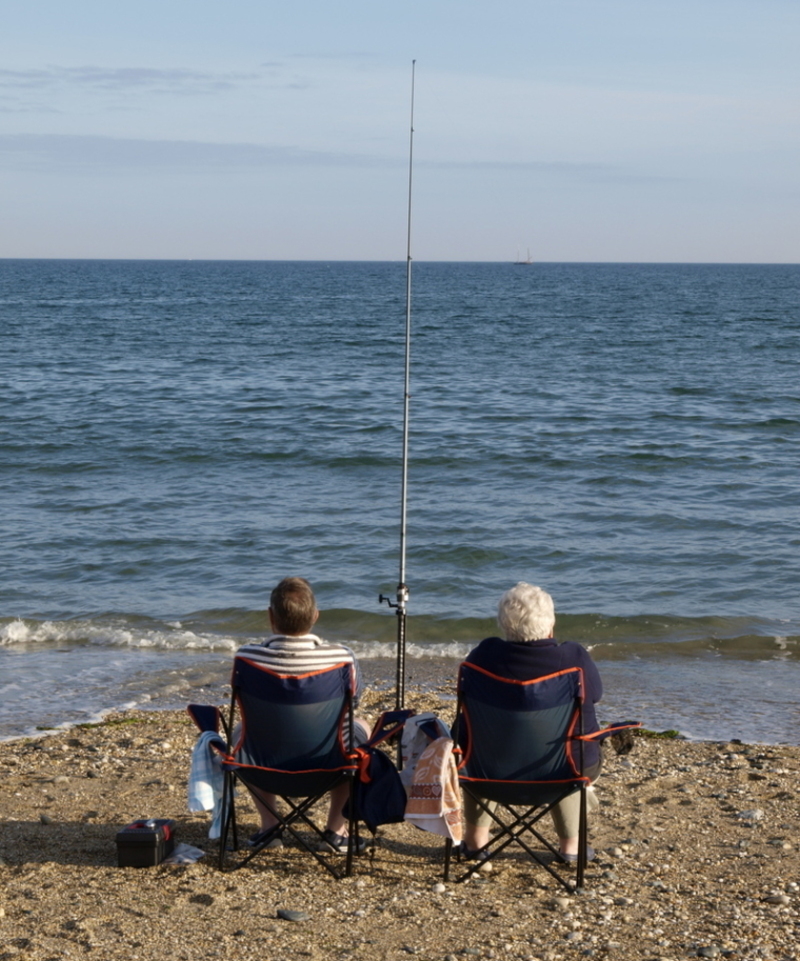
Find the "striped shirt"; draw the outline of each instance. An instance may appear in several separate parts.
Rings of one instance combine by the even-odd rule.
[[[280,674],[303,674],[317,670],[323,670],[342,663],[350,663],[355,666],[356,684],[353,702],[356,707],[361,690],[361,674],[359,664],[352,650],[346,646],[337,643],[327,642],[312,634],[300,636],[274,635],[263,642],[245,645],[237,651],[237,655],[250,659]]]

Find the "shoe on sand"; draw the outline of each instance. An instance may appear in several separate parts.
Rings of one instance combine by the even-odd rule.
[[[563,861],[573,863],[578,861],[578,854],[572,854],[560,853],[560,856]],[[591,846],[587,846],[587,854],[586,858],[587,862],[594,860],[597,854]]]
[[[348,847],[348,836],[344,835],[340,835],[329,829],[326,829],[323,834],[324,840],[323,850],[327,850],[335,854],[346,855]],[[363,854],[367,847],[367,841],[363,839],[359,839],[353,849],[353,853],[357,855]]]
[[[282,837],[282,832],[276,831],[275,827],[266,829],[255,832],[248,840],[247,844],[252,847],[256,847],[262,843],[268,836],[273,835],[269,841],[263,847],[264,850],[273,850],[283,848],[284,844]]]
[[[488,857],[488,850],[476,849],[474,850],[467,847],[463,842],[460,847],[460,855],[461,859],[469,861],[485,861]]]

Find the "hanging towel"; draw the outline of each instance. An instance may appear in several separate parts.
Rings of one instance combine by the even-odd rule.
[[[422,752],[417,761],[406,809],[405,819],[421,829],[449,838],[458,844],[462,838],[461,797],[455,760],[452,753],[453,741],[448,737],[440,737],[434,741]]]
[[[226,750],[226,744],[222,736],[213,731],[205,731],[199,735],[192,753],[190,773],[188,783],[188,807],[190,812],[213,810],[211,827],[208,835],[210,839],[218,839],[221,833],[222,802],[224,782],[224,775],[221,763],[221,757],[216,747]]]
[[[445,737],[449,738],[450,732],[447,726],[433,712],[423,712],[410,717],[405,721],[401,741],[401,762],[400,777],[407,794],[410,792],[416,766],[421,755],[428,746],[438,738]]]

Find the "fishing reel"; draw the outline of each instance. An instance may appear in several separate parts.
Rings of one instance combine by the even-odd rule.
[[[386,602],[390,608],[396,609],[400,613],[404,613],[409,596],[409,590],[406,584],[399,584],[397,588],[396,597],[396,602],[392,601],[391,597],[387,595],[379,594],[379,604]]]

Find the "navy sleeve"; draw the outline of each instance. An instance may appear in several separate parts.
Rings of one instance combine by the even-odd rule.
[[[577,659],[578,665],[583,669],[586,688],[585,694],[587,699],[592,703],[596,703],[601,700],[603,692],[603,687],[599,672],[595,663],[592,659],[590,654],[582,645],[574,644],[580,653]]]

